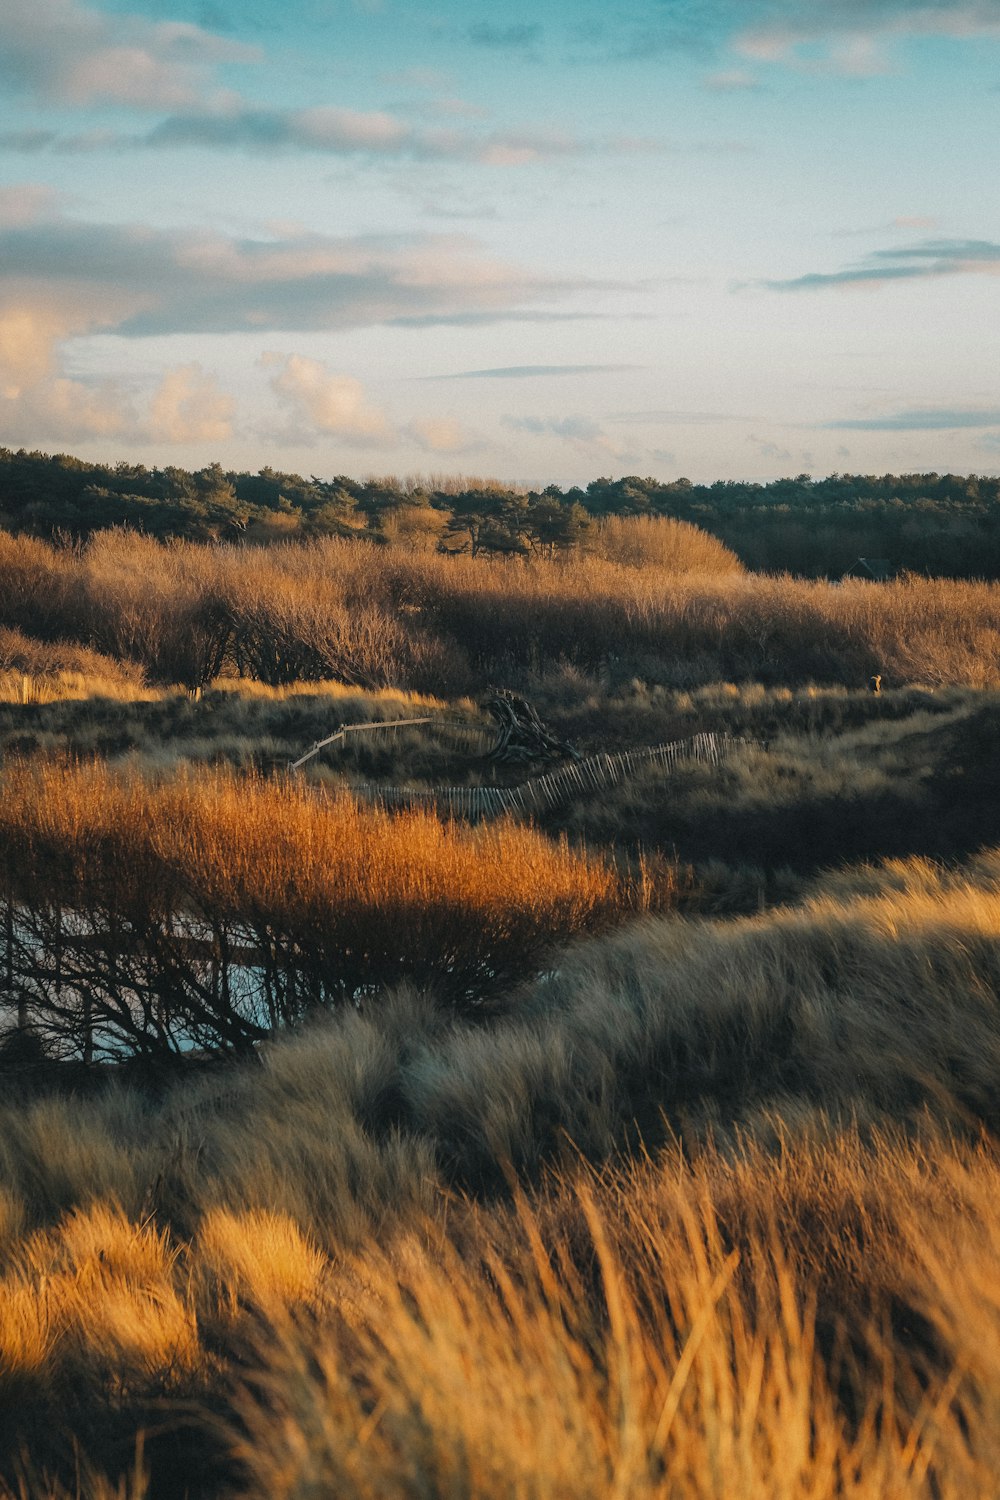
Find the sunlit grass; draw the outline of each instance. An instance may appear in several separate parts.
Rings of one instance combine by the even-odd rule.
[[[3,1344],[8,1378],[34,1381],[41,1399],[52,1399],[67,1373],[120,1402],[144,1389],[198,1391],[223,1358],[236,1393],[227,1442],[243,1473],[240,1495],[278,1500],[329,1494],[375,1497],[437,1494],[612,1497],[905,1497],[948,1500],[992,1494],[998,1460],[1000,1177],[994,1152],[930,1137],[920,1143],[889,1135],[868,1143],[851,1132],[790,1144],[777,1156],[751,1144],[731,1158],[710,1149],[686,1160],[671,1152],[611,1172],[575,1165],[537,1196],[492,1209],[460,1204],[403,1226],[383,1242],[330,1258],[311,1248],[294,1222],[279,1215],[209,1213],[195,1238],[169,1247],[163,1235],[98,1208],[34,1237],[2,1285]],[[22,1491],[37,1500],[60,1492],[34,1483]]]
[[[886,689],[904,684],[999,686],[1000,588],[992,583],[908,577],[879,585],[851,579],[839,584],[748,574],[717,540],[681,522],[617,519],[608,520],[594,544],[607,553],[504,561],[334,539],[264,548],[157,542],[130,532],[100,532],[79,552],[67,552],[30,538],[0,536],[0,624],[39,642],[75,642],[142,669],[154,684],[203,688],[217,676],[237,673],[274,685],[334,679],[358,687],[449,697],[466,694],[499,675],[523,674],[560,661],[691,689],[720,678],[798,686],[815,680],[861,688],[873,672],[881,674]]]

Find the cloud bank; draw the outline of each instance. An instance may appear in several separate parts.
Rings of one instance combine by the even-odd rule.
[[[914,409],[877,417],[838,420],[824,424],[827,430],[878,431],[895,431],[908,432],[990,428],[1000,426],[1000,409],[934,409]]]
[[[894,38],[936,36],[963,39],[1000,36],[1000,0],[814,0],[810,5],[798,0],[769,0],[757,5],[753,20],[738,26],[732,43],[740,54],[757,62],[779,62],[809,69],[833,70],[860,77],[888,70],[884,44]]]
[[[410,326],[551,316],[544,306],[578,293],[608,289],[605,283],[544,277],[485,254],[471,237],[454,235],[334,236],[317,233],[291,233],[271,239],[243,239],[205,231],[167,231],[139,224],[92,223],[47,212],[48,199],[26,192],[12,196],[21,216],[0,226],[0,312],[16,320],[9,340],[20,346],[59,336],[107,331],[133,337],[179,333],[261,333],[271,330],[332,330],[384,324]]]
[[[220,102],[227,96],[215,84],[214,73],[219,64],[256,62],[260,56],[258,49],[231,38],[216,35],[192,23],[177,21],[154,22],[141,15],[109,13],[68,0],[4,0],[2,11],[3,44],[0,48],[0,83],[18,92],[60,104],[79,107],[104,102],[145,110],[178,109],[203,104],[210,99]]]
[[[1000,243],[990,241],[938,239],[911,246],[873,252],[859,265],[834,272],[813,272],[791,279],[767,281],[763,283],[768,289],[781,292],[814,291],[840,287],[874,287],[891,283],[969,274],[1000,275]]]

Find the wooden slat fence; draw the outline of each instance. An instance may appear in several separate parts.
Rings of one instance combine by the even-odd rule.
[[[616,754],[602,753],[530,779],[514,787],[467,786],[422,789],[363,784],[351,788],[352,793],[390,808],[431,808],[452,817],[472,821],[514,813],[542,812],[572,799],[575,795],[595,792],[623,781],[648,765],[661,765],[668,769],[695,761],[717,767],[725,757],[742,748],[755,746],[757,742],[723,734],[701,733],[690,738]]]
[[[325,748],[345,742],[348,736],[359,735],[374,738],[392,733],[400,729],[423,725],[433,725],[439,730],[445,731],[468,748],[485,749],[492,743],[495,736],[485,729],[471,724],[447,720],[439,715],[415,717],[401,720],[373,721],[344,725],[323,740],[316,742],[299,758],[289,763],[289,770],[298,770],[310,759]]]

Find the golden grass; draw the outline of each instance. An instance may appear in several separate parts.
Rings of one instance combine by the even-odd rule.
[[[597,1178],[585,1172],[564,1180],[540,1207],[522,1198],[515,1212],[478,1214],[455,1240],[433,1225],[343,1267],[337,1315],[316,1325],[280,1322],[239,1407],[250,1432],[239,1451],[252,1476],[251,1493],[291,1499],[312,1494],[639,1497],[939,1497],[992,1494],[998,1448],[993,1422],[1000,1326],[993,1296],[985,1304],[972,1368],[956,1340],[955,1310],[971,1301],[955,1282],[996,1277],[996,1160],[937,1145],[927,1153],[884,1140],[874,1157],[842,1141],[803,1150],[798,1181],[813,1201],[836,1206],[810,1253],[861,1260],[865,1245],[844,1211],[859,1194],[884,1193],[870,1298],[863,1310],[817,1295],[814,1264],[785,1247],[783,1227],[769,1204],[769,1160],[752,1150],[734,1168],[750,1204],[744,1231],[724,1228],[719,1209],[736,1187],[726,1161],[711,1152],[688,1168],[669,1159]],[[930,1318],[940,1341],[928,1362],[885,1322],[893,1293]],[[914,1176],[921,1180],[919,1216],[905,1194]],[[964,1233],[953,1242],[956,1213]]]
[[[555,944],[640,911],[663,909],[677,899],[678,871],[665,865],[628,874],[604,856],[569,849],[526,827],[506,823],[470,829],[419,811],[394,815],[294,782],[214,770],[147,780],[133,771],[112,772],[99,764],[70,766],[12,763],[3,773],[0,807],[0,859],[19,928],[34,921],[39,935],[25,951],[12,943],[7,959],[28,991],[35,1022],[82,1046],[80,1027],[107,1026],[129,1046],[156,1045],[185,1033],[207,1047],[243,1045],[313,1006],[376,995],[383,986],[408,978],[457,1003],[474,1001],[536,968]],[[241,962],[255,965],[260,975],[256,1013],[241,1013],[228,999]],[[138,990],[149,997],[141,1013],[128,998]],[[204,968],[213,955],[216,980]],[[40,960],[52,971],[40,978]]]
[[[140,667],[112,659],[84,646],[65,641],[45,642],[29,637],[19,630],[0,626],[0,702],[31,704],[104,696],[131,702],[151,699],[159,695],[146,688]]]
[[[635,516],[608,516],[601,519],[586,541],[586,550],[590,555],[628,568],[658,571],[672,575],[682,574],[721,575],[743,573],[743,567],[736,555],[714,536],[687,522],[665,517]]]
[[[602,856],[575,852],[524,827],[506,824],[470,829],[415,810],[396,815],[284,779],[238,777],[224,770],[183,773],[157,780],[103,766],[12,763],[3,773],[0,837],[28,883],[33,867],[43,881],[42,858],[63,855],[72,865],[96,853],[102,863],[131,873],[147,860],[184,882],[193,899],[239,912],[256,902],[275,912],[307,907],[332,922],[337,907],[412,910],[412,921],[433,920],[436,907],[461,905],[471,921],[544,918],[557,930],[582,926],[603,908],[640,908],[656,896],[645,882],[629,887]]]
[[[69,1098],[3,1110],[1,1176],[9,1206],[0,1291],[0,1346],[11,1407],[55,1412],[67,1379],[83,1401],[140,1416],[148,1399],[167,1397],[202,1411],[232,1402],[226,1447],[246,1500],[440,1495],[726,1500],[988,1499],[1000,1470],[1000,1157],[975,1120],[994,1108],[998,1041],[995,1012],[1000,854],[951,870],[913,859],[836,876],[802,906],[735,923],[650,922],[583,947],[525,999],[522,1020],[458,1028],[412,997],[265,1050],[261,1067],[187,1086],[158,1111],[112,1091],[88,1107]],[[561,1134],[561,1168],[496,1205],[442,1192],[442,1172],[474,1129],[479,1143],[467,1163],[525,1159]],[[598,1157],[612,1146],[634,1090],[657,1086],[685,1139],[588,1167],[565,1142],[566,1129]],[[74,1121],[79,1140],[65,1188],[38,1193],[41,1149],[61,1154]],[[927,1111],[969,1131],[965,1143],[938,1132]],[[394,1126],[379,1117],[380,1099],[411,1108]],[[41,1479],[22,1491],[35,1500],[61,1493]],[[154,1221],[138,1208],[155,1176]],[[89,1478],[81,1494],[113,1494]],[[701,1136],[683,1123],[702,1110]],[[130,1212],[115,1206],[117,1176]]]
[[[112,1085],[102,1096],[0,1103],[0,1461],[19,1500],[141,1500],[147,1484],[131,1458],[135,1428],[194,1413],[222,1452],[223,1489],[246,1500],[424,1500],[428,1496],[586,1500],[986,1500],[996,1494],[1000,1467],[1000,1176],[996,1082],[1000,1059],[1000,851],[951,867],[911,858],[826,875],[799,904],[726,924],[654,916],[568,950],[488,1019],[459,1020],[412,992],[378,993],[417,963],[421,978],[511,973],[551,942],[672,903],[677,884],[656,885],[524,828],[459,829],[413,813],[394,818],[296,784],[218,772],[152,778],[96,766],[10,765],[3,771],[0,834],[12,892],[113,917],[197,910],[288,947],[289,966],[370,977],[379,1001],[259,1050],[259,1065],[183,1084],[155,1102]],[[92,1459],[74,1483],[67,1422]],[[877,726],[854,736],[857,754],[881,744]],[[25,1430],[33,1447],[20,1484],[16,1449]],[[171,1494],[169,1459],[157,1458],[157,1483]],[[749,713],[762,696],[731,689]]]
[[[129,532],[98,533],[80,553],[56,549],[28,538],[0,537],[0,622],[38,637],[82,641],[113,658],[141,665],[157,683],[203,687],[221,672],[237,671],[274,685],[332,678],[371,689],[390,687],[438,696],[466,693],[484,679],[569,662],[591,670],[610,660],[624,672],[685,689],[726,677],[792,684],[820,681],[860,686],[876,671],[887,688],[910,682],[988,687],[1000,685],[1000,589],[997,584],[911,577],[880,585],[849,579],[839,585],[742,573],[722,544],[678,522],[612,518],[599,533],[610,555],[516,560],[452,557],[337,538],[263,548],[156,542]]]
[[[999,1165],[992,1149],[884,1136],[866,1145],[850,1131],[825,1140],[802,1137],[775,1155],[748,1144],[733,1158],[710,1149],[687,1161],[674,1153],[598,1173],[579,1164],[534,1197],[489,1210],[456,1203],[431,1219],[415,1219],[386,1241],[331,1260],[309,1247],[295,1223],[276,1215],[209,1213],[194,1240],[168,1248],[160,1234],[99,1209],[29,1241],[0,1298],[9,1373],[55,1389],[67,1370],[124,1401],[139,1388],[194,1389],[222,1356],[236,1385],[229,1453],[239,1463],[245,1500],[306,1500],[307,1496],[416,1497],[432,1495],[724,1500],[834,1500],[965,1500],[993,1495],[1000,1458]],[[37,1332],[20,1347],[9,1331],[34,1297]],[[203,1346],[194,1312],[208,1285],[215,1289]],[[36,1500],[60,1491],[40,1484],[21,1489]]]
[[[233,1317],[242,1306],[252,1306],[267,1314],[296,1303],[309,1304],[317,1300],[328,1263],[288,1216],[258,1208],[237,1213],[218,1207],[209,1210],[199,1225],[196,1249],[197,1272],[217,1313],[220,1305]]]
[[[51,1376],[54,1363],[120,1402],[152,1380],[165,1388],[191,1367],[198,1354],[195,1318],[176,1287],[172,1268],[177,1256],[165,1233],[150,1225],[135,1225],[110,1203],[101,1203],[71,1212],[54,1230],[39,1232],[28,1239],[20,1256],[0,1282],[0,1352],[7,1377]]]

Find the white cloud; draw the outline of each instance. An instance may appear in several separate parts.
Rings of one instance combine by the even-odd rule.
[[[182,21],[154,22],[140,15],[108,13],[70,0],[2,0],[3,46],[0,52],[0,80],[15,89],[61,103],[83,105],[106,101],[146,109],[180,108],[223,102],[227,96],[215,86],[214,71],[219,63],[256,61],[258,50]]]
[[[37,307],[14,305],[0,311],[0,391],[8,400],[18,399],[24,388],[34,386],[52,370],[56,340],[66,331],[63,321],[55,311]]]
[[[93,384],[56,375],[45,377],[29,385],[7,387],[0,392],[0,416],[9,441],[31,444],[46,442],[61,444],[89,440],[93,438],[124,437],[131,441],[139,438],[143,432],[124,393],[113,380]]]
[[[284,355],[268,351],[261,358],[261,364],[276,370],[269,383],[272,389],[295,419],[305,423],[313,431],[333,435],[354,446],[366,447],[391,445],[399,439],[382,410],[370,404],[360,381],[350,376],[333,373],[320,361],[296,354]]]
[[[854,76],[866,76],[887,71],[890,65],[883,44],[894,38],[939,35],[960,39],[1000,35],[1000,0],[816,0],[807,6],[800,0],[771,0],[761,8],[760,17],[737,34],[734,44],[740,54],[760,62],[781,62],[802,68],[835,71]]]
[[[68,378],[62,366],[62,342],[75,331],[73,317],[57,306],[10,305],[0,310],[0,414],[6,441],[66,443],[113,436],[132,442],[154,441],[162,443],[217,442],[231,436],[235,403],[198,364],[187,364],[166,371],[151,397],[147,414],[137,411],[133,393],[116,380],[84,380]]]
[[[167,371],[151,401],[149,429],[152,440],[172,443],[221,442],[231,437],[235,403],[232,397],[220,390],[214,377],[206,373],[196,361]]]

